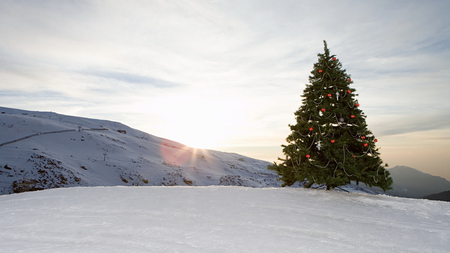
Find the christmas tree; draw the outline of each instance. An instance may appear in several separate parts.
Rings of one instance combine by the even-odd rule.
[[[349,184],[353,181],[357,183],[361,182],[371,187],[376,186],[381,188],[385,191],[391,188],[392,180],[389,173],[383,166],[383,162],[379,156],[379,150],[376,146],[377,139],[367,127],[366,118],[356,99],[355,89],[350,87],[353,82],[335,55],[331,55],[324,40],[324,54],[318,54],[318,62],[314,64],[314,68],[312,72],[303,94],[303,105],[295,112],[296,120],[296,125],[289,125],[291,133],[286,139],[288,145],[282,145],[285,159],[278,158],[282,163],[270,165],[269,169],[276,171],[284,183],[283,186],[289,186],[298,181],[308,188],[314,185],[326,185],[326,189],[330,190],[336,187]]]

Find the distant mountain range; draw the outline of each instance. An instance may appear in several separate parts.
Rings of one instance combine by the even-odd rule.
[[[434,176],[409,167],[403,166],[398,166],[388,169],[394,182],[393,189],[386,192],[387,194],[395,196],[414,198],[422,198],[428,195],[442,192],[450,190],[450,182],[443,178],[438,176]]]
[[[64,115],[51,112],[39,112],[0,107],[0,195],[19,192],[62,187],[87,186],[112,186],[116,185],[133,186],[165,186],[186,185],[190,186],[231,185],[254,187],[281,187],[281,182],[275,172],[267,169],[268,162],[232,153],[193,148],[174,141],[154,136],[117,122]],[[398,166],[389,170],[394,180],[393,189],[386,193],[395,196],[419,198],[432,194],[450,190],[450,183],[442,178],[430,175],[405,166]],[[371,189],[354,185],[349,185],[341,188],[353,192],[382,193],[380,189]]]

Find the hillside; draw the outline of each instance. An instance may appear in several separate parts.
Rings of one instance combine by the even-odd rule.
[[[189,185],[196,186],[219,185],[232,185],[256,187],[277,187],[281,185],[275,173],[267,169],[268,162],[250,158],[238,154],[221,152],[212,150],[195,149],[173,141],[157,137],[116,122],[63,115],[52,112],[36,112],[0,107],[0,194],[50,188],[81,186],[111,186],[115,185],[132,186],[160,186]]]
[[[444,202],[401,198],[378,195],[333,192],[296,188],[261,188],[208,186],[210,187],[83,187],[50,190],[0,196],[0,252],[94,252],[98,253],[127,252],[376,252],[447,252],[450,247],[450,203]]]

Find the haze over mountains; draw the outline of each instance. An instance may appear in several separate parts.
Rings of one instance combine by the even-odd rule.
[[[191,148],[180,143],[151,135],[116,122],[63,115],[52,112],[36,112],[0,107],[0,194],[51,188],[79,186],[112,186],[116,185],[137,186],[171,186],[180,185],[191,186],[230,185],[256,187],[280,187],[281,183],[275,173],[267,169],[268,162],[247,157],[233,153]],[[394,182],[393,189],[386,193],[396,196],[419,198],[434,193],[450,190],[450,183],[442,178],[434,176],[403,166],[398,166],[390,169]],[[351,186],[343,187],[349,191],[360,191],[381,194],[381,190]]]

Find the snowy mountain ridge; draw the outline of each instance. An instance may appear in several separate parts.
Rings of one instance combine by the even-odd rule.
[[[255,187],[278,187],[282,184],[277,180],[278,176],[267,168],[268,162],[255,159],[232,153],[192,148],[171,140],[157,137],[116,122],[63,115],[52,112],[36,112],[0,107],[0,194],[51,188],[78,186],[112,186],[116,185],[133,186],[185,185],[189,186],[226,185],[233,185]]]

